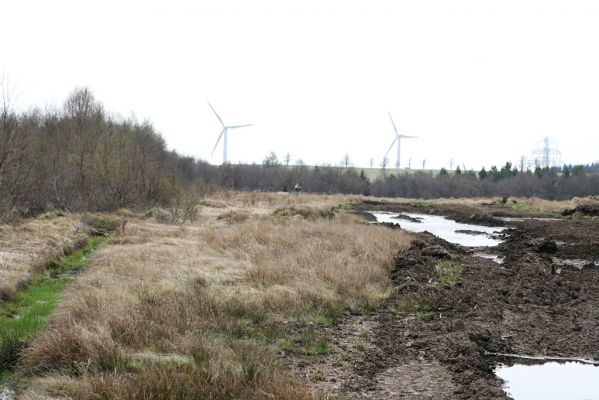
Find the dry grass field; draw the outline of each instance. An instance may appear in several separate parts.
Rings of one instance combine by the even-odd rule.
[[[281,194],[226,194],[204,201],[197,221],[182,226],[160,223],[152,218],[130,217],[125,231],[112,236],[106,245],[96,252],[91,264],[68,289],[49,326],[36,337],[22,355],[19,373],[26,385],[20,396],[24,399],[55,398],[99,399],[168,398],[300,399],[317,397],[304,382],[287,374],[277,359],[277,353],[291,349],[299,349],[306,354],[326,353],[326,339],[314,335],[313,324],[329,324],[346,314],[368,311],[391,293],[388,275],[397,251],[409,245],[410,236],[404,232],[366,224],[358,217],[343,209],[358,197],[301,195],[299,199]]]

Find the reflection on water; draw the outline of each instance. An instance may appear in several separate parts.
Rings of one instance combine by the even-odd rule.
[[[449,242],[471,247],[488,246],[496,246],[502,241],[492,236],[503,231],[506,228],[496,227],[490,227],[460,223],[440,216],[421,214],[401,213],[421,222],[415,222],[404,219],[396,219],[398,213],[372,212],[378,222],[384,222],[398,224],[405,230],[415,232],[422,232],[427,231]],[[475,235],[456,231],[479,231],[485,233]]]
[[[521,222],[529,220],[536,221],[544,221],[548,222],[551,221],[559,221],[559,218],[543,217],[496,217],[499,219],[506,222]]]
[[[501,365],[495,368],[496,374],[506,382],[504,389],[515,400],[530,400],[534,399],[553,400],[588,400],[592,399],[599,400],[599,367],[591,364],[578,362],[567,362],[563,363],[553,362],[549,362],[537,365],[528,365],[518,364],[511,366]]]
[[[504,258],[498,255],[482,253],[476,253],[473,255],[484,258],[489,259],[494,262],[498,264],[502,264],[504,262]]]
[[[11,400],[15,399],[16,395],[16,394],[12,389],[6,388],[0,388],[0,400]]]

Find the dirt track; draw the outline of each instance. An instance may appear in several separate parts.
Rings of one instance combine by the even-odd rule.
[[[297,367],[298,372],[311,379],[317,371],[324,371],[326,379],[314,380],[314,386],[328,393],[341,393],[352,397],[375,399],[508,399],[501,387],[502,383],[492,372],[497,359],[487,353],[510,353],[528,355],[599,359],[599,220],[583,218],[577,220],[501,222],[511,227],[505,242],[492,251],[506,258],[502,265],[473,255],[476,250],[453,245],[426,233],[419,236],[410,249],[399,254],[391,278],[397,289],[397,295],[388,300],[374,316],[350,318],[340,325],[326,330],[334,339],[333,351],[328,356],[307,366]],[[492,216],[492,211],[467,209],[460,206],[436,207],[435,212],[458,220],[496,225],[500,222]],[[463,267],[456,283],[443,285],[436,281],[436,266],[443,260],[453,260]],[[414,211],[411,205],[396,205],[377,209]],[[416,304],[425,301],[427,307],[406,309],[406,298]]]

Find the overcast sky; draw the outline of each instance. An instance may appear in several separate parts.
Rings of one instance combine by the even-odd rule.
[[[200,1],[2,1],[0,68],[16,90],[18,107],[59,106],[75,87],[88,86],[111,113],[151,120],[170,147],[182,153],[217,163],[222,162],[222,147],[210,156],[221,126],[207,105],[209,100],[227,124],[255,123],[254,127],[229,131],[229,159],[233,162],[259,162],[271,151],[310,163],[338,164],[346,152],[356,166],[379,165],[394,136],[387,112],[391,112],[401,133],[421,137],[402,142],[402,166],[421,167],[424,158],[430,168],[448,167],[451,160],[472,169],[517,160],[523,155],[529,156],[539,138],[550,135],[557,141],[564,163],[582,163],[599,161],[599,2],[563,0],[471,1],[356,1],[346,0],[258,1],[236,0]],[[394,150],[389,159],[395,164]]]

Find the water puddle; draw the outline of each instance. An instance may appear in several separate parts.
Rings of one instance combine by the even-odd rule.
[[[498,256],[500,255],[481,253],[476,253],[473,255],[479,257],[483,258],[488,259],[498,264],[503,264],[504,260],[504,257]]]
[[[9,388],[0,388],[0,400],[12,400],[16,398],[16,394],[15,391]]]
[[[505,228],[501,227],[491,227],[460,223],[441,216],[423,214],[403,213],[371,212],[379,223],[386,223],[399,224],[402,229],[413,232],[422,232],[427,231],[449,242],[470,247],[490,247],[499,245],[502,241],[497,237]]]
[[[561,220],[559,218],[545,217],[497,217],[497,220],[498,219],[505,222],[514,222],[533,221],[543,221],[548,222],[553,221],[557,221]]]
[[[589,363],[575,361],[563,362],[552,361],[539,364],[530,365],[526,364],[500,365],[495,368],[496,375],[505,381],[504,390],[515,400],[530,400],[534,399],[553,400],[561,400],[565,399],[574,400],[599,400],[599,366]]]
[[[586,267],[594,267],[598,266],[599,262],[581,259],[561,259],[556,257],[552,257],[552,262],[556,265],[562,267],[572,267],[581,270]]]

